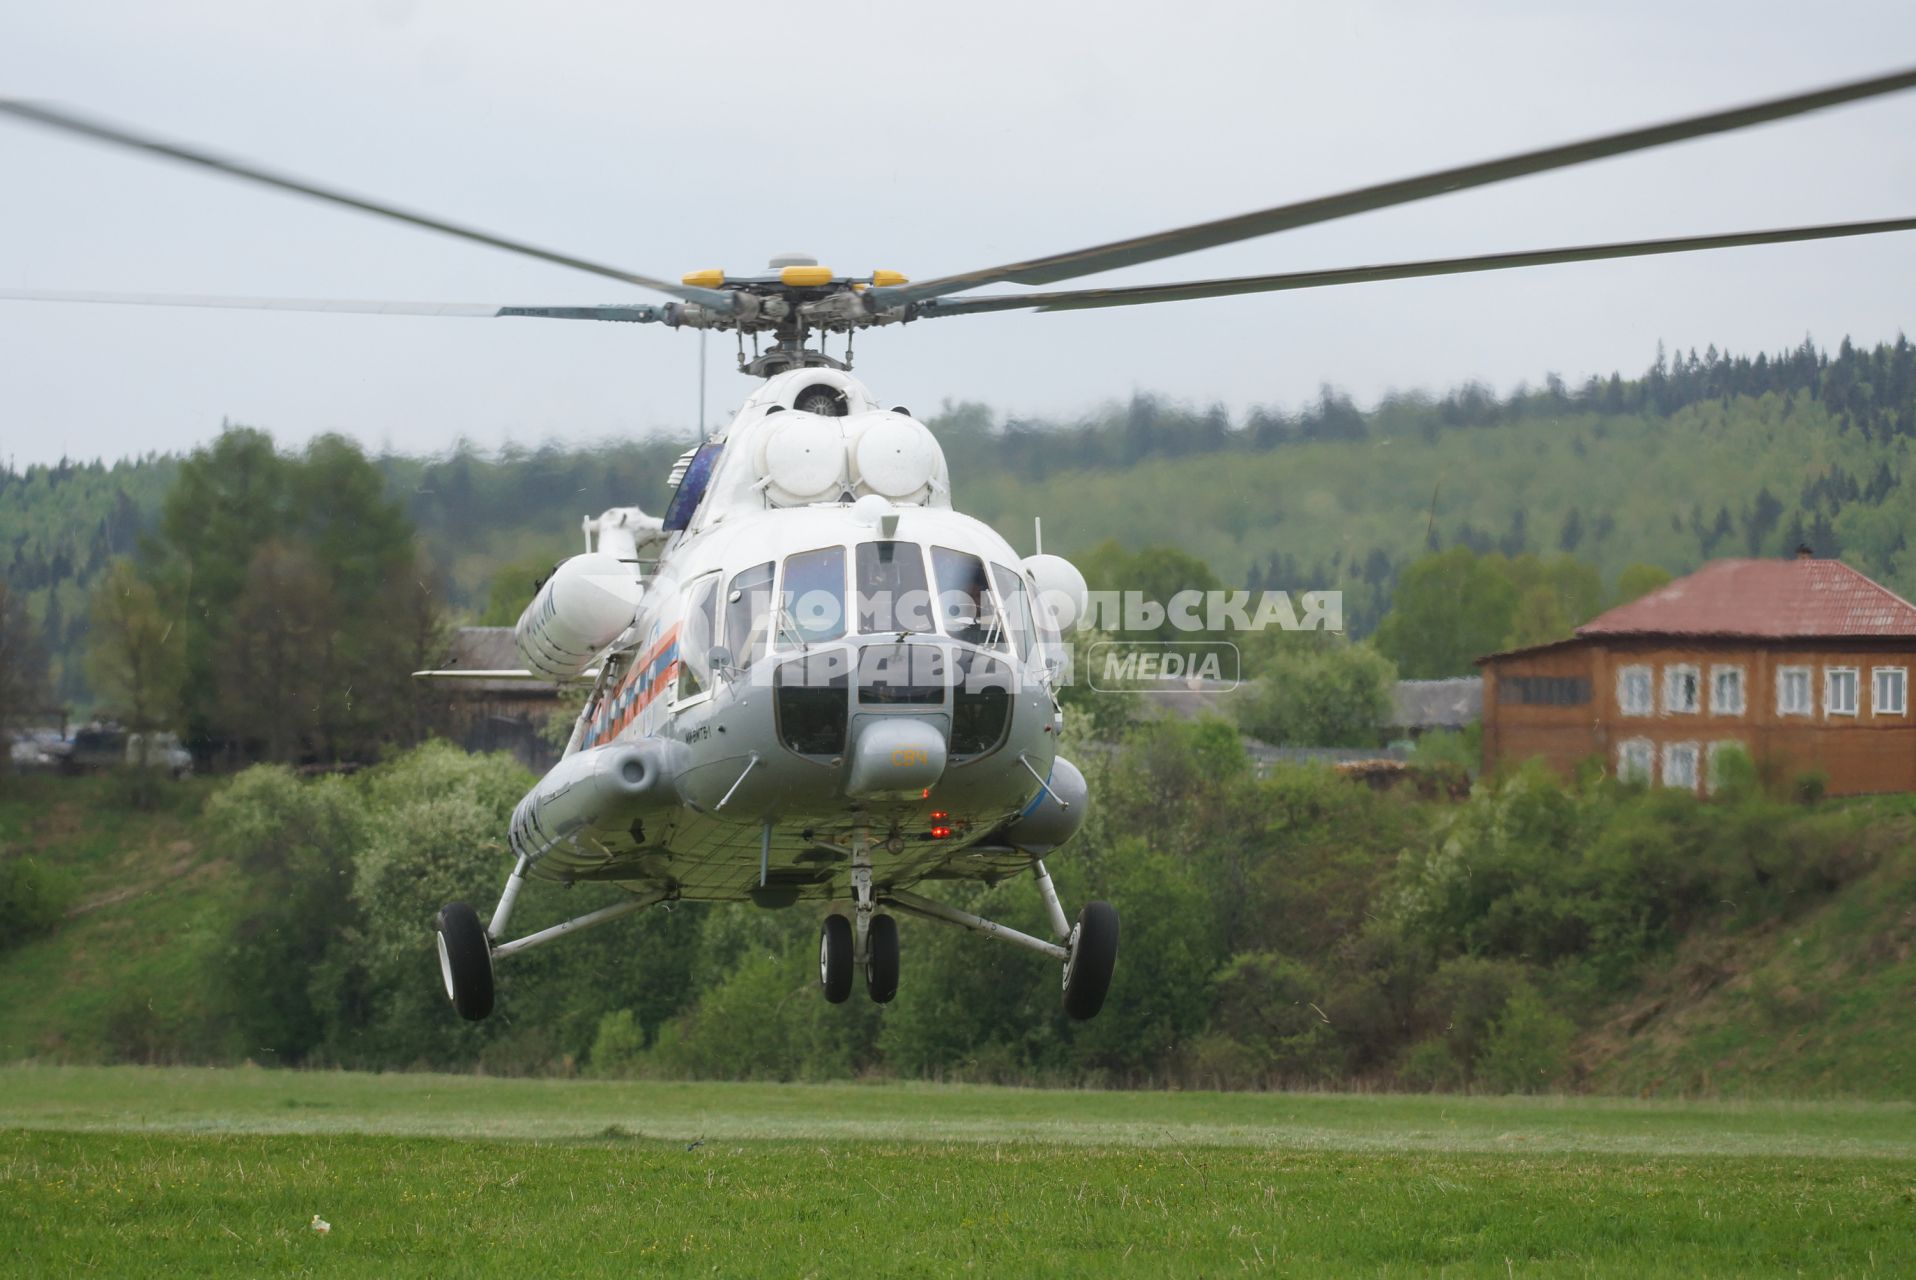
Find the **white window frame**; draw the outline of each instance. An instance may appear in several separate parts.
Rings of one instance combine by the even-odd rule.
[[[1660,778],[1663,786],[1682,788],[1694,793],[1702,780],[1701,773],[1702,754],[1696,741],[1666,743],[1661,751]],[[1687,755],[1689,778],[1687,782],[1673,780],[1671,776],[1671,764],[1680,755]]]
[[[1871,698],[1872,715],[1904,717],[1908,715],[1908,672],[1906,667],[1898,666],[1872,667]],[[1883,676],[1896,675],[1896,704],[1892,707],[1885,707],[1881,698],[1879,681]]]
[[[1747,709],[1747,684],[1745,667],[1740,664],[1714,664],[1710,670],[1710,714],[1720,716],[1743,716]],[[1726,676],[1734,676],[1737,702],[1733,708],[1719,705],[1719,681]]]
[[[1654,781],[1656,762],[1655,744],[1647,738],[1633,738],[1618,742],[1616,776],[1621,781],[1649,784]],[[1636,751],[1641,753],[1640,768],[1632,765],[1631,758]]]
[[[686,660],[690,641],[695,638],[686,634],[693,612],[691,602],[708,581],[713,584],[713,633],[707,637],[708,650],[724,624],[724,571],[714,570],[699,575],[691,580],[683,590],[681,597],[683,603],[680,619],[680,648],[671,682],[671,705],[675,710],[696,705],[711,698],[718,682],[717,673],[708,669],[699,689],[687,692],[682,687],[688,674],[695,678],[697,667],[688,667]],[[701,663],[706,655],[700,655]]]
[[[1854,717],[1858,715],[1860,699],[1860,668],[1852,666],[1825,666],[1823,670],[1823,712],[1826,718],[1837,716]],[[1847,709],[1835,707],[1832,695],[1834,681],[1832,677],[1846,675],[1850,677],[1850,702]]]
[[[1700,712],[1703,701],[1703,686],[1699,668],[1694,664],[1679,663],[1664,667],[1663,691],[1663,709],[1665,714],[1695,715]],[[1678,681],[1686,675],[1690,678],[1695,696],[1689,706],[1678,706],[1673,695]]]
[[[1778,716],[1810,716],[1814,713],[1815,698],[1813,667],[1797,665],[1779,667],[1776,671],[1776,703]],[[1802,706],[1793,708],[1786,704],[1785,693],[1789,679],[1793,675],[1803,676],[1805,698]]]
[[[1618,668],[1616,690],[1619,713],[1625,716],[1649,716],[1654,713],[1655,691],[1654,673],[1651,666],[1643,664],[1634,664]],[[1631,676],[1641,675],[1643,682],[1644,698],[1640,707],[1633,707],[1626,693]]]

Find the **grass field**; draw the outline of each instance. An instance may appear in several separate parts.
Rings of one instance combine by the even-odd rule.
[[[783,1086],[498,1080],[448,1076],[113,1068],[0,1068],[0,1255],[9,1274],[262,1273],[366,1275],[719,1274],[1237,1274],[1906,1274],[1916,1267],[1916,1108],[1900,1104],[1677,1103],[1385,1096],[1085,1093],[894,1085]]]

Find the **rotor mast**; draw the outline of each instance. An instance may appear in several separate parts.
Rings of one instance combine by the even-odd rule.
[[[875,271],[866,277],[840,277],[809,255],[792,253],[773,256],[764,276],[733,278],[716,269],[689,273],[683,278],[687,286],[706,290],[725,289],[729,306],[690,301],[662,306],[660,321],[670,327],[736,331],[741,337],[738,369],[749,376],[768,378],[795,368],[816,367],[850,371],[850,343],[843,361],[824,352],[822,334],[902,322],[911,318],[910,306],[874,307],[869,300],[871,289],[903,285],[905,277],[893,271]],[[741,338],[748,333],[755,337],[753,354],[747,358]],[[770,345],[761,351],[756,340],[759,334],[770,335]],[[817,348],[806,345],[816,333],[821,338]]]

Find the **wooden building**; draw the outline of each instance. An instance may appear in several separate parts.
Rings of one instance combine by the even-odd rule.
[[[1916,722],[1910,711],[1910,672],[1916,665],[1916,607],[1842,562],[1800,556],[1794,560],[1722,560],[1591,620],[1570,639],[1479,659],[1484,675],[1483,751],[1487,770],[1539,757],[1567,775],[1594,759],[1613,775],[1694,789],[1710,786],[1712,756],[1726,744],[1739,744],[1762,766],[1786,777],[1821,771],[1832,795],[1916,791]]]
[[[557,761],[560,749],[546,738],[545,728],[555,714],[569,714],[554,684],[521,680],[444,681],[437,689],[444,702],[444,717],[449,737],[470,752],[508,751],[534,771],[544,771]],[[450,636],[449,652],[439,668],[449,670],[490,671],[518,669],[521,665],[511,627],[459,627]]]

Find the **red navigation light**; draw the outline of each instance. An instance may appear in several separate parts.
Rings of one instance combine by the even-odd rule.
[[[949,838],[953,834],[953,830],[950,826],[944,825],[933,825],[930,830],[931,837],[935,840],[940,840]]]
[[[939,810],[933,810],[930,815],[931,820],[935,823],[940,823],[948,819],[949,815],[947,811]]]

